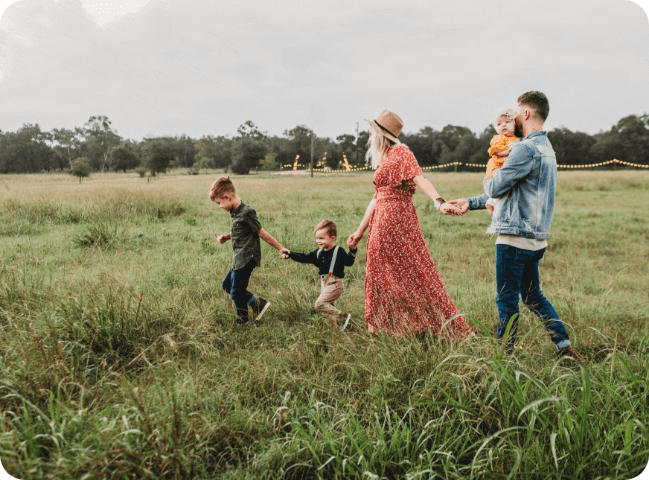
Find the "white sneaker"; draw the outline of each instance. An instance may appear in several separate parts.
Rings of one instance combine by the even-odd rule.
[[[269,307],[271,303],[271,302],[266,300],[262,298],[259,298],[261,309],[258,314],[255,318],[254,320],[255,322],[259,320],[263,316],[265,312]]]
[[[349,324],[350,318],[351,318],[351,314],[347,314],[345,321],[341,329],[341,331],[345,331]]]

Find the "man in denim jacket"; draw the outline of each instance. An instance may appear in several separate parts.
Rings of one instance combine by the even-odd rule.
[[[519,311],[519,295],[525,304],[544,324],[560,355],[567,355],[579,362],[578,354],[572,349],[568,333],[553,306],[543,295],[540,288],[538,265],[545,252],[552,219],[557,175],[556,156],[546,134],[542,129],[549,112],[548,98],[542,92],[532,91],[518,97],[515,121],[517,136],[524,137],[522,141],[515,143],[502,168],[493,171],[491,178],[485,178],[483,182],[485,194],[449,202],[460,206],[464,214],[467,210],[484,209],[489,196],[497,199],[488,233],[498,233],[497,244],[496,270],[497,290],[496,301],[499,313],[497,336],[500,340],[504,336],[508,323],[512,322],[507,347],[508,353],[513,350],[517,330]]]

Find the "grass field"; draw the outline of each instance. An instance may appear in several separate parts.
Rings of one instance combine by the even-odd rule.
[[[519,330],[523,348],[506,357],[495,343],[495,239],[484,234],[490,220],[485,210],[457,218],[441,216],[422,193],[413,197],[427,243],[451,296],[479,336],[478,340],[451,343],[431,337],[398,339],[367,334],[363,318],[364,240],[345,280],[346,292],[337,305],[353,314],[352,333],[331,330],[312,308],[319,291],[316,268],[281,259],[275,250],[264,244],[262,266],[253,273],[250,289],[274,302],[258,326],[245,330],[235,327],[233,303],[219,286],[231,263],[231,244],[219,246],[214,237],[229,230],[229,215],[210,202],[207,193],[216,175],[164,175],[150,183],[134,174],[96,174],[81,183],[67,175],[0,176],[0,410],[0,455],[6,471],[18,478],[130,479],[135,478],[240,479],[393,478],[514,478],[629,479],[641,474],[649,459],[649,287],[649,171],[561,171],[549,248],[541,265],[542,287],[566,324],[574,346],[587,362],[583,367],[555,359],[553,345],[534,317],[523,307]],[[264,174],[233,178],[242,198],[257,210],[263,227],[290,249],[303,252],[315,248],[311,229],[323,217],[338,222],[339,246],[357,226],[373,193],[370,173],[314,177]],[[428,177],[445,198],[480,194],[482,173],[428,173]]]

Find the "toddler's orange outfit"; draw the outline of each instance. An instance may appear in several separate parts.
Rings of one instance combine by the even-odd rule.
[[[509,144],[518,141],[518,138],[514,136],[510,137],[501,134],[497,134],[492,139],[490,143],[490,148],[488,149],[488,153],[491,157],[488,163],[486,173],[487,178],[491,178],[491,173],[493,170],[501,168],[507,157],[500,157],[494,154],[508,150]]]

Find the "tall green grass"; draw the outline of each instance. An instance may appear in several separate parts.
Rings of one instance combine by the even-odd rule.
[[[649,178],[643,171],[610,173],[561,172],[550,246],[541,267],[543,288],[567,324],[574,346],[587,362],[582,366],[554,357],[554,348],[535,318],[523,309],[518,332],[523,348],[508,356],[492,336],[495,328],[494,240],[483,235],[490,220],[486,212],[472,212],[463,218],[440,217],[420,193],[414,196],[423,232],[452,298],[480,335],[474,341],[450,342],[432,337],[398,339],[367,334],[363,319],[364,242],[356,264],[348,270],[339,307],[353,314],[353,332],[331,330],[312,308],[319,289],[315,268],[280,259],[275,250],[263,245],[263,265],[252,274],[251,290],[272,300],[271,309],[256,327],[244,330],[234,326],[234,307],[219,285],[231,262],[231,245],[218,246],[214,237],[229,230],[229,216],[210,203],[206,195],[214,176],[168,176],[150,183],[128,175],[98,175],[80,185],[71,179],[38,176],[10,177],[0,198],[0,326],[3,340],[0,344],[0,455],[5,469],[18,478],[229,478],[233,479],[400,478],[634,478],[647,466],[648,384],[649,253],[646,215]],[[327,177],[259,176],[233,177],[243,199],[257,209],[264,228],[286,246],[299,252],[313,249],[312,227],[322,218],[337,221],[340,246],[357,225],[372,194],[370,174]],[[437,174],[428,176],[446,198],[479,193],[481,174]]]

